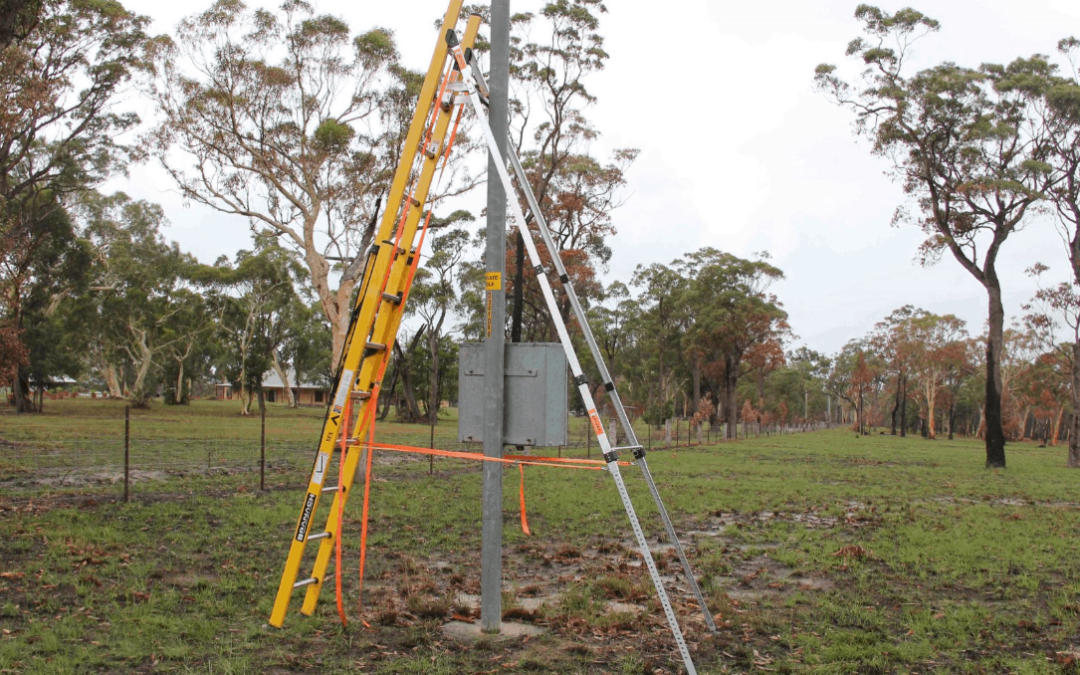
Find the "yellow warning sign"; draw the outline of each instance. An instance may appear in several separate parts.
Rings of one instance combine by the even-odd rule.
[[[486,291],[494,291],[501,290],[501,273],[497,272],[488,272],[486,275]]]

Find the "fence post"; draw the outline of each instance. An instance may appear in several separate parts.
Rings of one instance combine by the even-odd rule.
[[[265,490],[265,460],[266,438],[266,408],[264,404],[261,410],[261,427],[260,450],[260,491]]]
[[[124,445],[124,495],[123,499],[124,503],[129,503],[130,465],[130,406],[125,406],[125,422]]]

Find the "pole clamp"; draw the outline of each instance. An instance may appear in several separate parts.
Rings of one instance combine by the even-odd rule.
[[[583,373],[582,373],[574,377],[574,381],[575,385],[579,386],[588,384],[588,380],[587,376]]]
[[[610,463],[618,461],[619,456],[618,451],[612,450],[603,454],[604,461],[610,464]]]

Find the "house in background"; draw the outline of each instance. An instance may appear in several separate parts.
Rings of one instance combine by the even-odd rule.
[[[319,384],[308,382],[296,382],[296,373],[290,370],[287,374],[295,400],[298,405],[325,405],[329,398],[329,388]],[[287,398],[284,384],[276,371],[271,370],[263,377],[263,389],[266,401],[270,403],[287,403]],[[236,396],[231,384],[219,382],[216,386],[216,399],[221,400],[233,400]]]

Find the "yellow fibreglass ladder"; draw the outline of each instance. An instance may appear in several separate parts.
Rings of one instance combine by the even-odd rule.
[[[319,442],[319,447],[269,621],[272,626],[282,627],[294,590],[307,588],[300,613],[311,615],[315,609],[339,532],[338,515],[351,491],[364,448],[352,444],[339,467],[337,485],[325,485],[335,447],[342,433],[349,433],[350,421],[344,418],[351,410],[359,421],[373,415],[377,397],[371,395],[379,386],[402,319],[414,260],[419,253],[414,244],[437,165],[447,149],[447,134],[453,114],[465,96],[445,85],[461,76],[454,68],[445,39],[447,31],[455,29],[464,0],[450,1],[386,202],[386,207],[367,260],[343,350],[341,366]],[[325,493],[334,495],[324,529],[316,530],[312,527],[320,499]],[[320,541],[311,574],[299,578],[306,545],[315,539]],[[479,27],[479,16],[470,17],[461,38],[462,47],[472,47]]]

